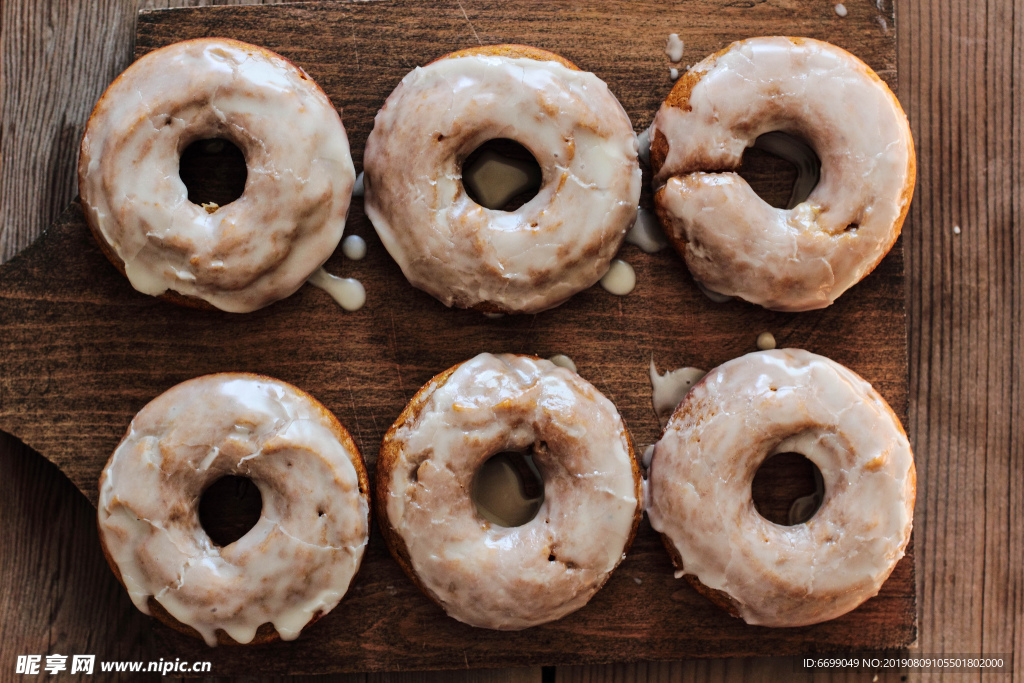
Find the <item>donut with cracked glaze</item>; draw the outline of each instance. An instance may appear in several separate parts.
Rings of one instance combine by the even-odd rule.
[[[641,184],[636,138],[627,114],[603,81],[551,52],[519,45],[497,45],[458,51],[410,72],[393,91],[377,115],[364,152],[365,210],[382,241],[411,284],[450,306],[505,313],[533,313],[559,305],[574,294],[596,283],[604,274],[635,219]],[[510,138],[526,147],[538,161],[543,179],[538,195],[511,213],[487,209],[470,199],[461,182],[461,164],[480,145],[494,138]]]
[[[158,396],[138,413],[101,474],[98,510],[99,533],[105,557],[136,606],[178,630],[204,639],[210,645],[290,640],[335,606],[346,593],[360,565],[369,536],[369,481],[360,453],[346,430],[325,407],[303,391],[276,379],[245,373],[223,373],[191,379]],[[216,546],[198,522],[198,500],[207,487],[226,474],[249,477],[262,493],[262,513],[256,525],[239,539],[223,547]]]
[[[852,610],[877,593],[905,551],[910,538],[916,489],[916,472],[911,449],[902,426],[884,399],[863,378],[829,359],[800,349],[753,352],[715,368],[696,384],[677,407],[653,453],[648,482],[647,514],[673,559],[677,572],[720,607],[752,624],[771,626],[803,626],[833,619]],[[821,506],[807,522],[791,526],[775,525],[756,512],[751,496],[751,482],[760,465],[773,454],[799,452],[819,467],[826,488]]]
[[[627,429],[611,402],[577,374],[545,360],[526,356],[481,354],[436,376],[419,390],[383,439],[375,477],[375,505],[387,545],[400,565],[422,591],[454,618],[476,627],[515,631],[555,620],[585,606],[625,556],[641,517],[641,477]],[[530,450],[544,482],[544,498],[536,517],[519,527],[502,527],[479,516],[470,495],[475,474],[483,463],[498,452]]]
[[[897,240],[912,197],[915,180],[915,151],[907,119],[894,95],[870,68],[850,53],[830,44],[806,38],[766,37],[739,41],[693,66],[676,84],[652,123],[651,152],[657,214],[669,239],[685,261],[695,280],[713,291],[779,311],[802,311],[826,307],[873,270]],[[744,152],[762,133],[783,131],[807,141],[821,161],[821,179],[806,200],[790,210],[774,208],[761,199],[736,172]]]
[[[185,305],[236,312],[252,311],[293,294],[334,251],[344,231],[355,175],[344,125],[329,99],[302,69],[269,50],[235,40],[211,38],[185,41],[150,52],[135,62],[112,83],[92,111],[82,142],[78,168],[81,199],[87,221],[102,250],[138,291]],[[180,155],[194,141],[214,137],[227,139],[242,150],[248,170],[241,197],[211,212],[191,202],[177,171]]]

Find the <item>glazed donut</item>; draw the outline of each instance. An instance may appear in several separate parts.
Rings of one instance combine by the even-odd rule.
[[[694,386],[678,406],[654,452],[649,473],[647,511],[652,527],[660,533],[680,575],[722,608],[750,623],[771,626],[801,626],[837,618],[876,594],[903,554],[910,538],[917,477],[910,445],[898,420],[882,397],[862,377],[828,359],[800,349],[754,352],[721,365]],[[773,454],[799,452],[819,467],[825,486],[824,499],[816,513],[805,523],[785,527],[768,521],[757,512],[751,497],[752,480],[760,465]]]
[[[377,463],[374,501],[388,547],[411,579],[452,617],[473,626],[515,631],[555,620],[583,607],[609,577],[631,544],[641,516],[641,478],[629,436],[613,404],[576,373],[535,357],[484,354],[445,371],[420,389],[385,436]],[[535,517],[520,527],[502,527],[478,515],[471,494],[475,473],[494,454],[510,451],[530,451],[544,482],[544,499]]]
[[[773,310],[800,311],[826,307],[875,268],[896,241],[909,207],[915,183],[915,153],[908,121],[893,93],[865,63],[834,45],[806,38],[769,37],[741,40],[695,65],[679,80],[657,114],[652,127],[651,155],[657,212],[665,232],[699,284],[722,295],[735,296]],[[760,135],[779,130],[806,141],[821,160],[821,179],[805,201],[788,210],[772,208],[736,172],[744,152]]]
[[[601,279],[636,217],[641,185],[636,138],[627,114],[603,81],[549,52],[530,47],[507,45],[458,51],[409,73],[389,96],[377,116],[364,153],[365,209],[382,242],[412,284],[449,306],[505,313],[532,313],[551,308]],[[509,137],[527,148],[538,161],[544,178],[537,196],[511,213],[487,209],[472,201],[462,184],[462,162],[485,141]]]
[[[273,52],[238,41],[218,38],[189,40],[144,55],[116,79],[95,106],[83,138],[79,162],[79,187],[86,220],[105,254],[138,291],[188,305],[237,312],[253,311],[294,293],[332,253],[343,235],[355,175],[344,126],[327,96],[304,71]],[[177,170],[181,153],[194,141],[212,137],[228,139],[243,151],[248,169],[244,192],[238,199],[222,207],[193,205]]]
[[[327,409],[309,395],[277,379],[242,373],[224,373],[200,377],[177,385],[147,404],[136,416],[101,474],[98,513],[100,539],[109,564],[139,609],[188,634],[201,636],[209,645],[295,639],[303,628],[336,606],[347,591],[363,557],[369,534],[368,478],[360,454],[347,431]],[[208,486],[225,475],[248,476],[262,493],[262,514],[255,526],[237,541],[219,548],[200,526],[197,501]]]

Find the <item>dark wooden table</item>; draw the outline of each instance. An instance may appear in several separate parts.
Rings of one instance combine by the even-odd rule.
[[[1024,653],[1024,422],[1018,416],[1024,383],[1023,315],[1024,270],[1015,266],[1024,249],[1014,227],[1021,223],[1024,117],[1019,73],[1024,73],[1024,2],[907,0],[898,6],[898,26],[879,26],[877,30],[898,31],[900,97],[910,116],[919,150],[918,190],[906,229],[911,375],[909,429],[917,457],[919,485],[915,538],[921,611],[917,653]],[[138,1],[0,0],[2,57],[0,92],[0,259],[8,259],[31,242],[74,197],[77,146],[91,106],[108,83],[129,63]],[[11,678],[17,654],[90,652],[102,659],[146,659],[149,620],[136,612],[102,560],[90,504],[55,467],[0,433],[0,643],[0,680]],[[475,681],[538,680],[872,680],[876,672],[806,673],[791,659],[710,661],[463,673],[458,678]],[[978,674],[929,674],[878,671],[878,680],[954,680],[979,678]],[[455,674],[370,675],[370,679],[450,680]],[[146,7],[208,2],[141,2]],[[1024,680],[1023,661],[1013,678]]]

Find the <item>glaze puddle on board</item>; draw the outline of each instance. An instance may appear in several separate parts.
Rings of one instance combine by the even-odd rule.
[[[652,357],[650,363],[649,375],[652,388],[652,405],[663,430],[675,409],[692,387],[707,373],[697,368],[685,367],[659,374]]]
[[[610,267],[606,274],[601,278],[600,283],[603,288],[610,293],[619,296],[624,296],[632,292],[636,284],[636,277],[635,272],[630,264],[620,259],[614,259],[611,263]]]
[[[361,282],[351,278],[342,278],[332,275],[321,267],[310,276],[308,283],[328,293],[344,310],[352,312],[361,308],[365,302],[366,297],[365,290]]]
[[[639,208],[635,223],[625,237],[625,241],[637,246],[646,253],[655,253],[665,248],[668,243],[655,215],[643,208]]]

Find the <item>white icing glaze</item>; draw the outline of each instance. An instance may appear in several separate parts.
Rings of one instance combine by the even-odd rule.
[[[625,429],[613,404],[580,376],[546,361],[519,356],[482,354],[460,365],[441,386],[436,386],[418,414],[398,428],[392,437],[402,450],[388,482],[386,504],[387,521],[403,539],[420,582],[451,616],[470,625],[505,630],[521,629],[557,619],[584,606],[622,559],[639,507]],[[496,452],[530,450],[544,482],[545,498],[534,520],[510,529],[493,525],[478,516],[467,492],[477,469]]]
[[[680,74],[678,69],[674,67],[672,67],[669,71],[670,79],[674,81],[677,80]]]
[[[956,225],[953,228],[953,233],[957,235],[961,234],[961,230],[960,226]]]
[[[759,350],[771,350],[776,348],[776,341],[773,334],[770,332],[766,331],[759,334],[756,340],[756,345]]]
[[[568,356],[564,354],[556,354],[548,358],[550,362],[557,366],[565,368],[575,373],[578,371],[574,361]]]
[[[645,469],[649,468],[653,457],[654,449],[654,444],[645,447],[642,457],[642,464]]]
[[[652,213],[642,208],[638,208],[636,221],[626,236],[625,241],[637,246],[646,253],[655,253],[665,248],[667,243],[656,216]]]
[[[818,40],[775,37],[750,39],[733,44],[725,54],[711,56],[689,71],[699,76],[690,93],[687,108],[662,105],[653,128],[668,140],[668,155],[655,177],[656,201],[669,223],[665,231],[683,254],[693,277],[711,289],[776,310],[797,311],[825,307],[870,271],[888,251],[898,235],[913,185],[913,145],[907,120],[888,88],[868,67],[847,52]],[[779,130],[807,140],[821,161],[821,179],[806,200],[790,210],[775,209],[762,200],[737,173],[719,171],[738,168],[744,151],[762,134]]]
[[[649,368],[649,376],[652,388],[652,404],[656,415],[662,428],[664,428],[675,409],[689,391],[699,380],[705,376],[706,372],[700,369],[692,367],[685,367],[659,374],[652,355]],[[645,452],[645,460],[650,460]],[[649,467],[649,461],[645,466]]]
[[[603,288],[610,293],[620,296],[625,296],[632,292],[635,287],[636,281],[635,271],[630,264],[620,259],[614,259],[606,274],[600,279],[600,283]]]
[[[540,185],[541,179],[539,170],[536,165],[525,160],[506,157],[491,150],[485,150],[475,161],[471,167],[463,167],[463,182],[466,188],[471,191],[481,205],[487,209],[500,210],[511,200],[518,195]]]
[[[352,260],[361,260],[366,256],[367,248],[365,240],[361,237],[357,235],[349,235],[344,238],[342,242],[342,251],[344,256]]]
[[[365,150],[365,209],[383,243],[411,283],[450,306],[475,307],[486,303],[505,312],[532,313],[559,305],[572,295],[596,283],[607,270],[635,216],[641,185],[636,138],[628,117],[605,83],[591,73],[571,70],[556,62],[480,55],[446,58],[410,72],[390,95],[377,116]],[[501,137],[518,141],[536,157],[545,180],[536,196],[514,212],[488,210],[468,198],[459,175],[462,160],[487,140]]]
[[[676,33],[670,33],[666,43],[665,53],[672,62],[680,62],[682,58],[684,50],[684,44],[683,42]]]
[[[352,197],[364,197],[364,175],[362,171],[357,175],[352,191]]]
[[[360,281],[352,278],[343,278],[335,276],[320,268],[312,274],[308,281],[312,285],[326,292],[346,311],[353,312],[360,309],[365,303],[366,298],[365,289]]]
[[[301,69],[261,48],[225,39],[198,39],[175,44],[143,56],[113,82],[94,109],[82,141],[78,181],[88,221],[121,260],[133,287],[149,295],[160,295],[169,290],[205,300],[220,309],[235,312],[252,311],[294,293],[333,252],[342,236],[355,176],[344,126],[328,98]],[[222,137],[237,145],[245,155],[247,170],[245,190],[238,199],[211,212],[188,201],[187,190],[177,173],[180,154],[195,139]]]
[[[846,17],[848,13],[847,8],[841,3],[834,5],[834,10],[836,14],[840,17]]]
[[[362,558],[369,534],[368,500],[360,490],[355,462],[360,456],[335,436],[334,421],[319,404],[289,385],[266,377],[229,373],[201,377],[182,383],[154,399],[138,413],[101,475],[98,511],[100,536],[134,604],[148,615],[153,598],[175,619],[197,630],[211,646],[216,644],[218,628],[240,643],[250,643],[260,625],[270,622],[284,640],[294,639],[315,614],[329,612],[345,594]],[[263,505],[260,519],[248,533],[224,548],[215,545],[200,525],[197,510],[200,494],[216,480],[230,473],[251,478],[260,490]]]
[[[692,389],[678,408],[656,447],[649,475],[648,515],[653,527],[667,537],[682,559],[682,571],[695,577],[706,587],[726,593],[747,623],[774,626],[795,626],[816,623],[842,615],[876,594],[903,554],[910,537],[916,484],[913,457],[905,433],[885,401],[860,377],[835,362],[799,349],[755,352],[718,366]],[[774,525],[756,513],[751,496],[751,481],[760,464],[772,454],[798,452],[816,464],[824,477],[825,495],[821,508],[807,523],[791,526]]]
[[[709,299],[715,303],[725,303],[734,299],[734,297],[722,294],[709,289],[700,282],[699,281],[695,281],[699,290]]]
[[[638,158],[646,164],[650,164],[650,134],[651,130],[649,126],[643,130],[638,136]]]

